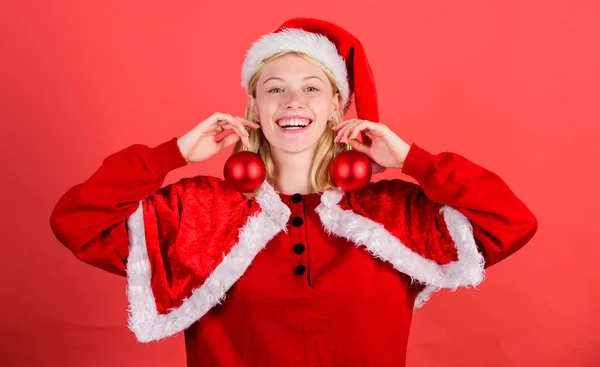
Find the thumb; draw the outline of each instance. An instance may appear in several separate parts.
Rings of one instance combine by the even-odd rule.
[[[351,139],[347,142],[349,142],[353,149],[357,150],[359,152],[369,155],[368,153],[369,147],[358,140],[356,139]]]

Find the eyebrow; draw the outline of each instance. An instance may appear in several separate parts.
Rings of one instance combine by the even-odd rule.
[[[283,80],[282,78],[278,77],[272,77],[267,79],[262,83],[264,84],[269,81],[272,80]],[[323,80],[316,76],[309,76],[304,78],[303,79],[303,80],[307,80],[310,79],[315,78],[323,82]]]

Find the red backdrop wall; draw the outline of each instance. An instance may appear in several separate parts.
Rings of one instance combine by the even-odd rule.
[[[1,303],[1,364],[5,366],[184,366],[185,355],[182,335],[160,343],[139,344],[127,327],[125,280],[80,262],[52,236],[48,219],[54,204],[66,189],[90,176],[107,155],[135,143],[155,145],[184,133],[216,110],[242,116],[246,96],[240,86],[240,68],[246,50],[259,35],[272,30],[289,17],[307,16],[331,20],[349,29],[363,40],[377,79],[382,119],[408,143],[416,142],[433,153],[452,150],[499,174],[539,218],[539,233],[525,248],[489,270],[486,281],[476,290],[442,291],[415,314],[409,346],[408,366],[600,366],[598,267],[600,232],[597,224],[599,148],[599,8],[595,1],[372,1],[232,2],[181,1],[170,5],[162,1],[120,1],[88,2],[59,0],[50,2],[4,1],[0,12],[1,62],[2,209]],[[220,176],[230,149],[208,160],[170,173],[165,184],[193,174]],[[390,170],[374,180],[393,177],[411,179]]]

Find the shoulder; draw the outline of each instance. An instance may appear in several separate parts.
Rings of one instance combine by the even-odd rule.
[[[225,184],[223,179],[206,175],[199,175],[191,177],[185,177],[171,184],[166,185],[157,191],[157,193],[166,193],[168,192],[184,194],[188,194],[200,192],[219,192],[225,190]]]
[[[183,178],[176,182],[165,186],[161,188],[147,199],[152,202],[165,204],[171,207],[209,208],[221,210],[233,210],[243,205],[248,209],[256,209],[257,204],[254,200],[247,198],[241,193],[226,186],[225,181],[221,178],[205,175],[198,175],[196,176]]]
[[[411,202],[418,201],[423,194],[422,188],[417,184],[400,179],[386,179],[375,182],[371,182],[364,188],[356,192],[346,193],[348,206],[355,211],[360,212],[369,213],[373,215],[397,212],[409,208]]]
[[[354,193],[357,199],[364,199],[372,197],[377,197],[391,195],[405,194],[420,189],[420,185],[400,179],[384,179],[376,182],[371,182],[361,190]]]
[[[165,186],[158,190],[156,194],[159,195],[177,195],[181,197],[195,197],[199,195],[203,196],[212,197],[215,199],[229,199],[233,200],[238,199],[246,199],[241,193],[226,186],[225,181],[221,178],[205,175],[198,175],[196,176],[182,178],[176,182]]]

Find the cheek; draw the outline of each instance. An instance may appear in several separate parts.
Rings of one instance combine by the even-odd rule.
[[[315,97],[315,99],[311,101],[309,105],[313,112],[319,115],[325,119],[327,119],[329,116],[332,106],[332,105],[331,101],[325,98],[320,98],[316,99]]]
[[[278,109],[281,104],[281,99],[276,96],[262,96],[259,98],[257,98],[255,107],[260,115],[266,115],[272,113]]]

